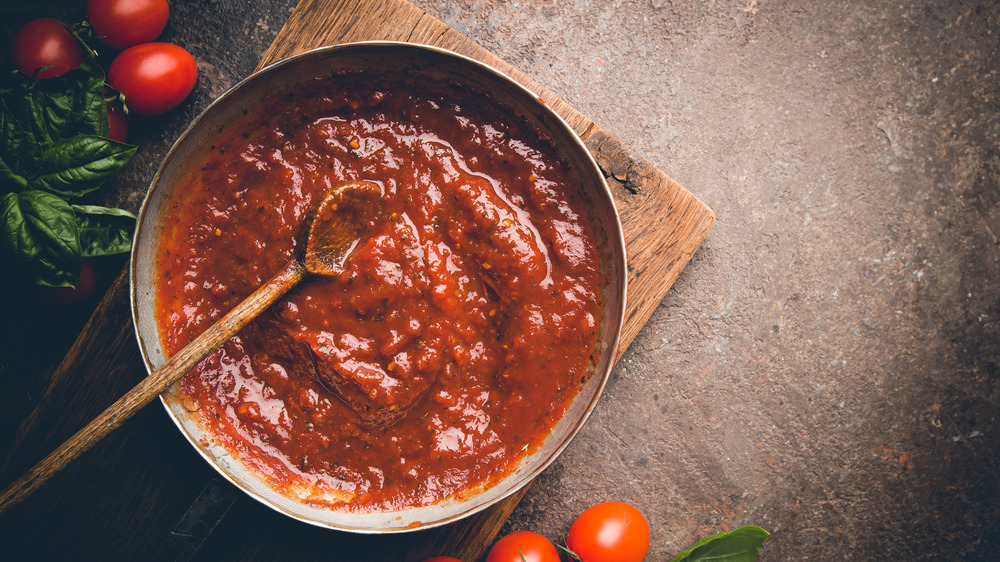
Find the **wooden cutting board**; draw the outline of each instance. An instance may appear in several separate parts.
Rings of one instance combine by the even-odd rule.
[[[417,561],[436,554],[452,555],[468,562],[480,560],[525,492],[518,494],[484,512],[441,528],[390,536],[355,535],[315,528],[289,519],[251,501],[219,478],[191,449],[157,406],[147,409],[0,520],[7,552],[15,559],[76,558],[187,559],[198,546],[198,560],[284,560],[297,559]],[[625,233],[628,258],[629,292],[619,355],[635,337],[707,235],[715,219],[711,210],[677,183],[533,80],[438,20],[404,0],[302,0],[257,67],[323,45],[366,40],[397,40],[443,47],[494,66],[538,94],[580,135],[609,180]],[[56,372],[46,395],[23,426],[2,468],[3,482],[9,482],[146,375],[133,333],[127,279],[123,273],[111,288]]]

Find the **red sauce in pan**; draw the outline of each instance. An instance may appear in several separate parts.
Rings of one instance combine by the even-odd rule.
[[[356,510],[391,509],[429,504],[507,475],[519,459],[539,445],[588,377],[597,343],[602,279],[594,236],[575,186],[547,143],[485,95],[404,76],[381,78],[348,75],[319,81],[257,106],[244,122],[227,127],[193,170],[167,217],[158,260],[157,317],[166,351],[172,354],[282,268],[291,257],[301,223],[312,202],[341,181],[363,179],[378,183],[383,193],[382,219],[349,259],[342,277],[309,279],[190,372],[177,386],[183,403],[224,446],[276,488],[306,502]]]

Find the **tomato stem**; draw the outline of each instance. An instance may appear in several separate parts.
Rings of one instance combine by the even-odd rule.
[[[582,560],[578,554],[571,550],[569,548],[558,543],[554,543],[557,548],[567,553],[571,559],[576,560],[582,562]]]

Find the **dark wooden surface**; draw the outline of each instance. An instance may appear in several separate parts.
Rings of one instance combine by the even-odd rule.
[[[11,540],[5,548],[16,557],[119,558],[135,559],[188,557],[187,542],[173,540],[190,532],[185,514],[204,490],[227,489],[201,459],[194,454],[161,410],[149,407],[0,520],[0,527]],[[631,342],[707,234],[714,220],[712,212],[682,187],[575,110],[523,74],[415,6],[401,0],[361,1],[303,0],[262,59],[261,65],[320,45],[368,39],[391,39],[438,45],[484,61],[504,71],[538,93],[581,135],[611,183],[626,235],[630,288],[622,350]],[[441,528],[394,536],[366,536],[333,532],[292,521],[242,496],[209,505],[225,513],[229,501],[236,502],[215,529],[200,528],[196,533],[208,537],[196,555],[203,560],[281,559],[416,560],[435,554],[449,554],[467,560],[479,560],[523,494],[522,492],[471,518]],[[143,377],[145,373],[132,332],[126,278],[119,276],[55,373],[43,399],[20,428],[0,475],[8,483]],[[213,517],[194,518],[194,527],[213,524]],[[47,540],[57,528],[59,540]]]

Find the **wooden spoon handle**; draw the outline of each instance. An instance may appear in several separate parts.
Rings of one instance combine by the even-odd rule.
[[[0,514],[17,504],[82,453],[86,451],[170,386],[303,279],[306,269],[294,260],[280,272],[169,359],[87,425],[31,469],[0,495]]]

